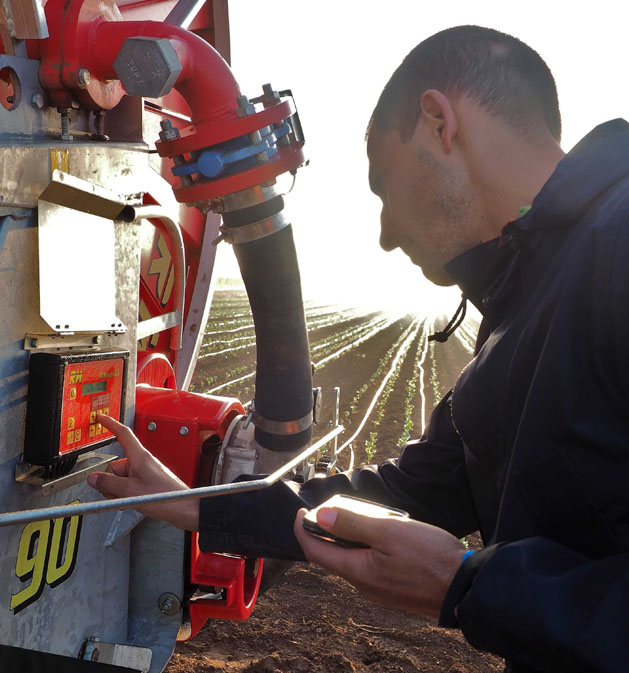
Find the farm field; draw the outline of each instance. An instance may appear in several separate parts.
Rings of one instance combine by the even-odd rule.
[[[473,650],[458,632],[441,629],[421,617],[375,605],[362,598],[348,583],[322,569],[295,563],[275,585],[261,597],[251,618],[245,623],[212,621],[191,643],[179,644],[166,672],[181,673],[227,671],[237,672],[304,673],[330,671],[357,672],[374,671],[474,673],[503,670],[499,659]],[[323,437],[333,423],[334,386],[340,387],[340,422],[346,427],[338,442],[342,449],[338,462],[339,470],[396,456],[407,439],[419,437],[433,407],[452,386],[457,376],[471,358],[478,324],[468,319],[445,344],[427,341],[427,335],[445,325],[451,316],[427,317],[410,313],[390,312],[310,301],[305,306],[312,361],[315,366],[314,385],[323,388],[323,410],[314,438]],[[244,290],[217,290],[193,382],[193,391],[239,398],[243,403],[253,398],[255,370],[255,342],[253,322]]]
[[[345,447],[339,459],[339,468],[348,469],[353,451],[355,464],[376,462],[397,455],[400,446],[410,438],[419,436],[432,408],[450,388],[461,370],[471,358],[477,325],[471,321],[463,324],[445,345],[427,341],[427,335],[447,322],[449,316],[430,318],[410,313],[377,311],[373,309],[311,302],[305,306],[311,354],[315,369],[314,385],[323,388],[323,405],[320,422],[315,428],[314,437],[319,438],[327,432],[333,421],[334,387],[340,387],[340,421],[346,428],[338,443]],[[255,334],[245,291],[221,290],[215,293],[205,338],[192,382],[193,391],[238,398],[244,403],[253,398],[255,377]]]

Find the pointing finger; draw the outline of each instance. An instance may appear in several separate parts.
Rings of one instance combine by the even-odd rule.
[[[144,452],[146,450],[130,428],[110,417],[102,414],[96,414],[97,421],[108,430],[112,432],[124,449],[127,455]]]

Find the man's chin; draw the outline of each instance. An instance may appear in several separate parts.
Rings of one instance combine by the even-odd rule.
[[[425,278],[437,286],[445,287],[454,285],[456,283],[443,267],[431,264],[411,253],[406,253],[412,263],[420,268]]]

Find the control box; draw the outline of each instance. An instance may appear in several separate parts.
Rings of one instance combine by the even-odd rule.
[[[24,454],[24,461],[35,465],[54,466],[71,466],[79,454],[99,448],[114,441],[115,437],[95,419],[98,412],[122,421],[129,351],[121,350],[106,351],[66,352],[62,353],[40,352],[32,353],[30,359]]]

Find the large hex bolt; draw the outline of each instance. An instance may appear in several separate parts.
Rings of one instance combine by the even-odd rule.
[[[142,37],[133,37],[125,40],[113,64],[114,69],[126,91],[130,95],[157,98],[167,94],[172,88],[182,70],[182,65],[170,41],[164,38]]]

